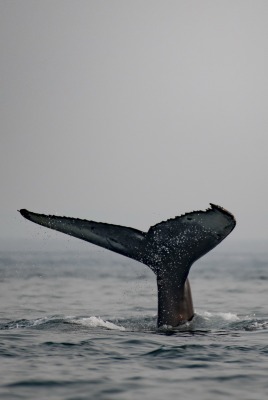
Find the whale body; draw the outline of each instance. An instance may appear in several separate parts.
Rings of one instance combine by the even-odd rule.
[[[19,210],[22,216],[31,221],[46,227],[75,237],[128,257],[145,264],[155,273],[157,279],[158,297],[158,327],[165,325],[175,327],[193,318],[194,311],[188,274],[191,267],[194,262],[211,250],[230,234],[236,224],[235,218],[230,212],[219,206],[210,203],[210,208],[204,211],[194,211],[159,223],[149,228],[148,232],[144,232],[128,227],[67,217],[39,214],[23,209]]]

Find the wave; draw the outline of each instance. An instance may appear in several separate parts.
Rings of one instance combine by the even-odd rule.
[[[229,312],[214,312],[205,311],[201,312],[197,312],[192,322],[188,323],[191,329],[198,329],[217,330],[221,329],[233,331],[240,330],[244,330],[246,331],[251,330],[268,329],[268,318],[264,318],[256,317],[255,314],[251,315],[239,315],[235,313]]]
[[[4,323],[0,323],[0,330],[11,329],[42,327],[50,327],[61,324],[68,324],[72,325],[74,324],[88,327],[93,328],[101,327],[110,330],[119,330],[124,331],[125,329],[123,326],[117,325],[109,321],[105,321],[99,317],[94,316],[88,317],[62,316],[51,316],[47,317],[39,318],[31,320],[23,319],[15,321],[12,321]]]
[[[175,328],[166,326],[156,329],[156,316],[144,316],[133,318],[129,318],[113,320],[106,320],[96,316],[65,316],[59,315],[33,319],[32,320],[24,319],[2,322],[0,324],[0,330],[19,329],[27,328],[46,329],[58,328],[62,327],[66,328],[66,324],[70,327],[79,326],[90,329],[99,329],[130,332],[150,332],[155,333],[160,332],[187,332],[191,333],[198,332],[216,332],[222,331],[229,332],[241,330],[246,331],[251,331],[268,329],[268,318],[260,318],[253,315],[239,315],[229,312],[217,312],[213,313],[208,311],[202,311],[196,313],[192,321],[186,323]]]

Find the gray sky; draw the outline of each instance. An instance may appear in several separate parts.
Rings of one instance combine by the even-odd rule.
[[[21,217],[16,210],[23,207],[38,212],[78,217],[130,226],[144,230],[153,224],[188,211],[208,208],[209,201],[221,205],[233,212],[237,218],[238,226],[232,234],[232,240],[248,239],[267,240],[268,111],[268,0],[168,1],[147,0],[97,1],[40,0],[6,1],[0,2],[1,64],[1,130],[0,157],[1,211],[0,238],[30,238],[43,228],[38,228]]]

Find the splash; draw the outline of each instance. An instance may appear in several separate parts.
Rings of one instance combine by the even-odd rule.
[[[111,322],[107,321],[105,321],[99,317],[93,316],[89,317],[85,317],[79,318],[71,319],[70,318],[68,322],[77,324],[90,327],[102,327],[110,330],[114,330],[125,331],[125,329],[123,326],[117,325]]]
[[[0,323],[0,330],[13,329],[33,328],[49,330],[56,327],[57,329],[66,328],[66,324],[70,324],[70,330],[72,325],[88,327],[90,329],[102,328],[108,330],[130,332],[149,332],[153,333],[178,332],[187,332],[191,333],[198,332],[222,332],[243,331],[268,330],[268,317],[257,317],[254,315],[240,315],[230,312],[216,312],[202,311],[196,313],[192,321],[186,323],[175,328],[164,326],[159,329],[156,326],[156,316],[142,316],[138,318],[127,318],[113,321],[113,322],[105,320],[100,317],[92,316],[66,316],[58,315],[42,317],[29,320],[25,319]]]
[[[213,313],[206,311],[205,311],[202,313],[196,314],[208,320],[214,318],[222,319],[226,321],[239,321],[240,319],[237,314],[236,314],[230,312],[224,313],[223,312]]]

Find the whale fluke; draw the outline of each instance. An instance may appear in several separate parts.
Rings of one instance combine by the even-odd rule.
[[[141,258],[139,250],[145,237],[144,233],[135,229],[122,226],[85,220],[81,219],[64,217],[50,215],[38,214],[24,209],[18,211],[27,219],[38,224],[46,227],[69,235],[86,241],[112,251],[139,261],[141,261]]]
[[[153,226],[146,232],[123,226],[72,218],[33,213],[24,209],[20,210],[21,215],[27,219],[40,225],[53,229],[89,242],[141,262],[149,266],[156,275],[158,288],[158,326],[167,325],[176,326],[180,323],[190,320],[194,315],[189,280],[187,279],[190,268],[195,261],[215,247],[234,229],[236,222],[234,217],[231,213],[219,206],[212,204],[210,208],[205,211],[195,211],[159,223]]]

